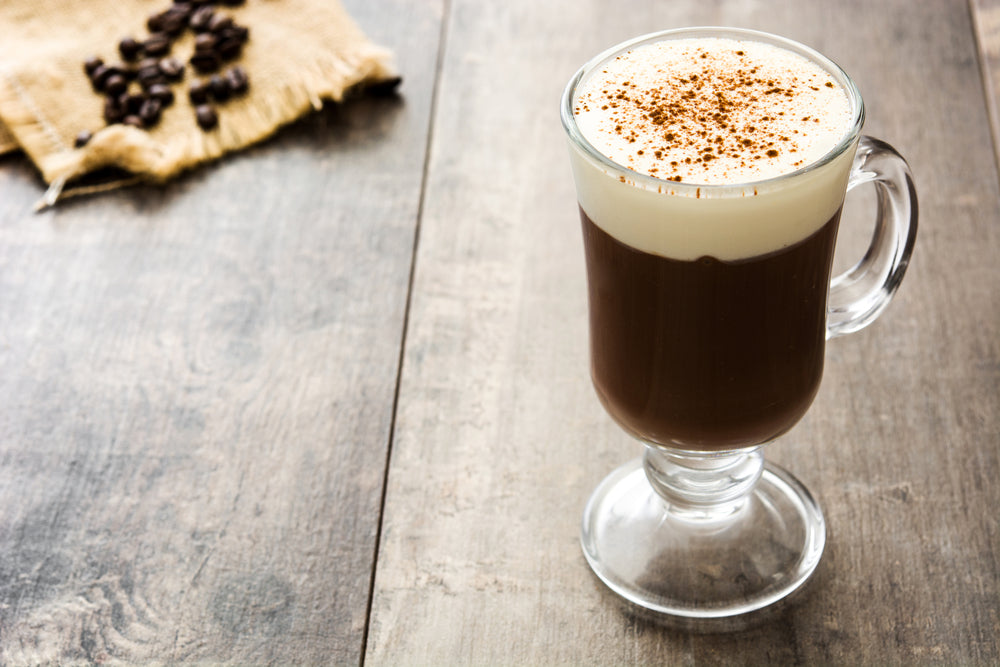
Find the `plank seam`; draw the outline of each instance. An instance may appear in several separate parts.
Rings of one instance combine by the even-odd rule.
[[[1000,112],[997,107],[996,92],[993,87],[984,38],[985,36],[977,7],[977,0],[968,0],[967,6],[972,26],[972,35],[985,101],[988,118],[990,125],[993,148],[993,160],[999,176],[1000,174],[1000,127],[998,127]]]
[[[364,667],[367,654],[378,565],[391,460],[395,437],[403,368],[412,302],[421,227],[424,212],[437,112],[440,86],[447,43],[448,27],[451,15],[451,0],[443,0],[438,50],[436,55],[434,81],[430,104],[426,144],[421,175],[421,182],[412,247],[412,251],[396,374],[388,441],[386,451],[381,493],[372,560],[372,564],[359,663],[360,667]]]

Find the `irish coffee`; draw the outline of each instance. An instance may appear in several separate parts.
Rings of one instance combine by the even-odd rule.
[[[854,150],[835,150],[841,142],[850,142],[857,113],[840,83],[830,73],[798,54],[761,42],[714,38],[687,38],[642,44],[593,68],[572,99],[573,118],[583,139],[572,151],[585,244],[588,278],[593,382],[606,409],[626,430],[644,441],[686,450],[732,450],[767,442],[791,428],[809,408],[822,377],[830,273],[841,208]]]
[[[625,42],[592,59],[571,78],[561,100],[561,120],[567,134],[583,232],[588,282],[592,379],[603,406],[624,429],[645,444],[643,456],[613,470],[592,493],[583,512],[580,543],[592,571],[639,614],[680,621],[684,629],[721,630],[790,595],[812,574],[823,551],[827,529],[817,502],[790,473],[764,460],[762,445],[788,431],[806,413],[820,386],[826,340],[868,326],[888,303],[906,268],[916,233],[916,197],[906,162],[889,145],[861,134],[865,108],[856,85],[836,64],[808,47],[780,37],[742,29],[705,27],[662,31]],[[880,193],[874,234],[865,257],[847,273],[831,280],[831,266],[847,183],[873,183]]]

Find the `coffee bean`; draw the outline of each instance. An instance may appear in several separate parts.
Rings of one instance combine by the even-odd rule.
[[[131,78],[130,67],[122,63],[114,63],[106,65],[110,71],[111,75],[117,75],[125,77],[127,79]]]
[[[202,32],[207,31],[210,23],[214,16],[214,10],[208,6],[203,6],[192,13],[189,19],[188,24],[191,29],[197,32]]]
[[[235,24],[221,32],[221,36],[226,39],[233,38],[245,43],[249,37],[249,28],[245,26]]]
[[[219,43],[216,50],[221,59],[226,60],[232,60],[239,56],[243,47],[243,42],[237,39],[225,39]]]
[[[125,92],[128,83],[124,76],[116,73],[108,77],[105,82],[103,88],[104,92],[110,95],[117,96]]]
[[[191,64],[199,73],[208,73],[217,71],[220,65],[220,61],[218,55],[213,52],[196,52],[190,59]]]
[[[160,32],[163,28],[164,12],[159,12],[149,16],[146,23],[147,29],[152,33]]]
[[[170,86],[163,84],[155,84],[148,89],[148,94],[150,98],[158,100],[163,107],[169,106],[174,102],[175,96]]]
[[[227,80],[219,75],[213,75],[209,81],[209,87],[212,97],[218,102],[225,102],[232,95]]]
[[[171,45],[171,41],[168,35],[162,32],[158,32],[151,35],[145,42],[143,46],[145,53],[151,56],[162,56],[169,52]]]
[[[167,84],[167,78],[158,73],[154,76],[139,79],[139,82],[144,91],[149,91],[154,86]]]
[[[208,130],[214,128],[218,122],[218,116],[212,107],[206,104],[195,107],[196,120],[199,126],[204,130]]]
[[[195,52],[210,52],[214,50],[218,42],[218,37],[210,32],[205,32],[197,35],[195,39]]]
[[[184,71],[184,66],[182,62],[175,58],[166,58],[159,61],[158,66],[160,72],[170,81],[178,81],[183,77]]]
[[[99,57],[95,56],[91,56],[85,60],[84,65],[84,69],[87,76],[92,78],[93,72],[99,67],[104,64],[104,60]]]
[[[151,97],[144,102],[138,114],[144,126],[149,127],[153,126],[160,120],[162,109],[162,103],[157,99]]]
[[[124,114],[116,99],[111,98],[107,98],[104,105],[103,116],[105,120],[108,124],[114,124],[122,121]]]
[[[138,93],[126,93],[118,98],[118,104],[125,115],[138,114],[143,104],[146,99],[145,95]]]
[[[208,25],[208,29],[210,32],[218,34],[231,27],[234,25],[232,17],[220,14],[215,14],[210,21]]]
[[[112,69],[105,65],[101,64],[96,67],[92,72],[90,76],[93,88],[97,91],[103,91],[106,81],[115,73]]]
[[[143,50],[143,45],[134,38],[130,36],[121,39],[118,47],[123,59],[127,61],[133,61],[140,55]]]
[[[189,98],[192,103],[196,105],[204,104],[208,99],[209,89],[207,83],[202,80],[195,80],[190,84],[189,91]]]
[[[158,70],[159,68],[160,59],[152,57],[146,57],[139,62],[137,66],[137,73],[141,75],[143,70]]]
[[[180,35],[187,26],[190,10],[188,9],[176,9],[172,8],[164,13],[162,23],[162,31],[172,37],[176,37]]]
[[[134,67],[129,67],[121,66],[120,68],[116,67],[117,72],[122,76],[128,81],[132,81],[136,80],[137,76],[137,69]]]
[[[241,95],[247,91],[249,83],[249,79],[244,69],[239,66],[235,66],[226,72],[225,76],[230,90],[234,95]]]
[[[216,74],[212,78],[208,80],[208,88],[212,94],[212,98],[217,102],[226,102],[234,92],[229,89],[229,82],[220,75]]]
[[[75,139],[74,144],[75,148],[80,148],[87,144],[92,138],[92,133],[87,130],[79,132]]]
[[[144,87],[148,87],[163,77],[163,73],[160,69],[160,61],[155,58],[147,58],[139,64],[139,68],[135,71],[135,76]]]
[[[121,122],[126,125],[127,125],[139,128],[143,128],[144,126],[143,120],[137,115],[128,115],[123,118]]]
[[[183,21],[183,27],[186,28],[191,15],[194,12],[195,8],[190,2],[175,3],[167,11],[172,15],[180,17]]]

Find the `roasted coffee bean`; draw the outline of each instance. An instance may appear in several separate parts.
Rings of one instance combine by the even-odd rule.
[[[215,33],[214,33],[218,38],[219,42],[234,40],[244,43],[249,39],[249,29],[244,26],[234,24]]]
[[[207,84],[205,81],[196,79],[190,84],[189,91],[189,98],[192,103],[196,105],[204,104],[208,99],[209,89]]]
[[[183,23],[182,30],[187,28],[188,20],[196,8],[190,3],[175,3],[166,11],[173,16],[179,17]]]
[[[96,56],[91,56],[84,61],[84,70],[88,77],[92,77],[94,71],[100,66],[104,65],[104,60]]]
[[[216,51],[222,60],[232,60],[239,56],[243,47],[243,42],[237,39],[225,39],[218,44]]]
[[[168,35],[162,32],[158,32],[151,35],[143,44],[144,50],[147,55],[154,56],[162,56],[169,52],[171,45],[171,41]]]
[[[151,97],[144,102],[139,112],[139,117],[142,121],[144,126],[150,127],[159,122],[163,106],[158,99]]]
[[[123,110],[115,99],[111,98],[106,98],[103,113],[103,117],[108,124],[114,124],[122,121],[124,114]]]
[[[158,73],[162,74],[159,67],[160,59],[149,57],[140,61],[137,66],[136,71],[137,78],[152,76]]]
[[[109,95],[118,96],[125,92],[128,85],[128,83],[124,76],[114,73],[107,78],[102,89]]]
[[[90,141],[92,137],[92,133],[87,130],[79,132],[74,141],[74,146],[77,148],[83,147],[85,145]]]
[[[188,24],[191,29],[197,32],[202,32],[207,31],[214,16],[214,10],[208,6],[203,6],[192,13],[189,19]]]
[[[224,102],[230,98],[232,92],[229,87],[228,81],[220,75],[213,75],[209,81],[209,87],[212,97],[218,102]]]
[[[148,89],[148,94],[150,98],[158,100],[163,107],[170,106],[174,101],[175,97],[173,91],[170,86],[163,84],[155,84]]]
[[[230,91],[235,95],[241,95],[247,91],[249,83],[249,79],[244,69],[238,65],[228,70],[225,75]]]
[[[167,79],[161,74],[160,75],[157,69],[157,73],[154,75],[141,78],[138,81],[144,91],[148,91],[153,86],[167,83]]]
[[[197,35],[195,39],[195,52],[210,52],[214,50],[218,42],[218,37],[214,34],[210,32],[205,32]]]
[[[129,61],[133,61],[143,52],[143,45],[134,38],[129,36],[122,39],[119,43],[118,48],[124,60]]]
[[[147,59],[142,61],[139,67],[136,71],[136,77],[140,84],[146,87],[155,83],[164,78],[161,70],[159,66],[159,61],[155,59]]]
[[[146,26],[150,33],[162,32],[165,12],[158,12],[151,15],[147,18]]]
[[[217,71],[220,65],[220,60],[217,54],[213,52],[196,52],[190,59],[191,64],[199,73],[209,73]]]
[[[208,25],[208,30],[213,33],[218,34],[231,27],[234,25],[233,20],[230,16],[219,14],[215,14],[210,21]]]
[[[166,58],[158,62],[158,69],[169,81],[178,81],[183,77],[184,71],[184,66],[182,62],[175,58]]]
[[[177,37],[183,32],[187,25],[189,14],[189,10],[175,10],[173,8],[164,13],[162,21],[162,32],[172,37]]]
[[[125,115],[138,114],[144,101],[146,100],[146,96],[140,93],[126,93],[118,98],[118,104]]]
[[[106,65],[100,64],[91,73],[90,77],[93,88],[97,91],[103,91],[107,80],[114,74],[114,71]]]
[[[249,28],[245,26],[235,24],[222,32],[222,35],[226,38],[235,38],[245,43],[249,37]]]
[[[141,129],[144,128],[144,122],[139,116],[135,115],[127,115],[121,121],[123,124],[139,128]]]
[[[105,66],[109,69],[110,75],[117,75],[122,76],[128,79],[131,77],[130,68],[124,64],[120,63],[112,63]]]
[[[181,33],[186,25],[187,19],[186,10],[172,8],[150,15],[147,20],[146,25],[150,33],[167,33],[175,36]]]
[[[206,104],[195,107],[196,120],[199,126],[204,130],[208,130],[214,128],[218,122],[218,116],[212,107]]]

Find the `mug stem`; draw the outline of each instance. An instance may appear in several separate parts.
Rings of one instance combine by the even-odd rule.
[[[667,502],[667,511],[679,518],[691,521],[716,521],[736,517],[762,474],[764,462],[760,446],[733,452],[713,453],[684,452],[647,445],[643,461],[646,476],[656,493]]]

